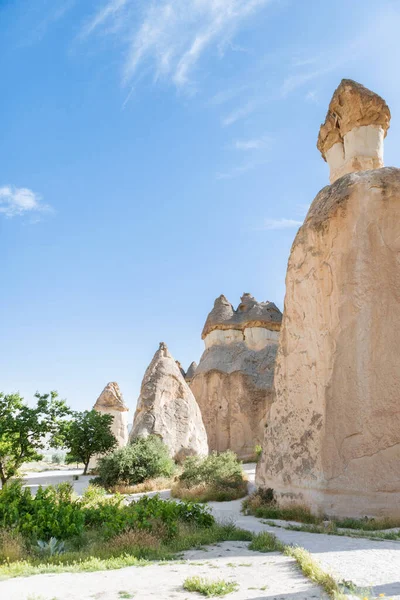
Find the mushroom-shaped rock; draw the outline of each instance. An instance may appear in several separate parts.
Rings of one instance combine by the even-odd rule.
[[[139,437],[145,437],[151,434],[160,436],[169,449],[172,457],[180,462],[190,455],[208,455],[207,436],[199,407],[177,364],[164,343],[161,343],[144,375],[137,407],[129,440]]]
[[[197,364],[194,360],[190,365],[187,371],[185,376],[185,380],[189,383],[190,383],[194,376],[198,365]]]
[[[390,124],[390,111],[386,103],[379,95],[350,79],[343,79],[333,95],[324,124],[321,125],[317,146],[323,157],[328,163],[330,167],[330,182],[333,183],[337,179],[348,173],[373,169],[383,167],[383,142]]]
[[[190,386],[200,407],[207,432],[210,450],[221,451],[230,449],[236,452],[241,459],[248,459],[254,456],[254,449],[257,444],[261,443],[267,418],[273,399],[273,376],[282,314],[273,302],[259,302],[249,294],[244,294],[236,311],[223,295],[216,299],[213,309],[208,316],[202,334],[205,344],[205,349],[198,366],[191,380]]]
[[[94,408],[96,411],[112,415],[113,416],[112,431],[117,440],[118,446],[122,447],[126,445],[128,441],[127,418],[126,414],[129,410],[125,404],[117,382],[110,382],[105,387],[95,403]]]
[[[333,516],[400,516],[400,418],[399,405],[400,371],[399,331],[400,315],[400,242],[399,233],[400,211],[400,168],[380,168],[345,175],[318,193],[293,244],[287,268],[285,306],[275,374],[276,399],[272,407],[261,460],[258,464],[256,481],[259,486],[273,489],[280,504],[306,504],[313,512]],[[357,126],[376,126],[385,131],[388,125],[389,113],[385,103],[376,95],[358,86],[355,92],[354,121]],[[353,130],[348,105],[354,84],[345,82],[339,88],[336,110],[341,120],[344,139]],[[368,121],[361,119],[369,106]]]

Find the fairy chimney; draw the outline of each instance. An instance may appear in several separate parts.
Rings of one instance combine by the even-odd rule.
[[[207,318],[202,335],[205,345],[205,350],[191,381],[190,386],[200,407],[207,432],[210,449],[220,452],[231,449],[242,459],[250,459],[254,456],[255,446],[262,442],[266,422],[273,399],[273,376],[282,315],[273,302],[259,302],[249,294],[244,294],[237,309],[222,295],[215,300],[214,306]]]
[[[272,488],[280,505],[300,504],[309,507],[313,513],[342,517],[387,516],[400,517],[400,414],[399,409],[400,257],[400,169],[382,167],[382,140],[389,126],[389,108],[380,97],[355,82],[344,80],[334,94],[325,124],[321,128],[318,145],[330,164],[332,185],[324,187],[315,198],[292,246],[287,268],[285,306],[275,373],[276,400],[272,406],[261,459],[258,464],[256,482],[261,488]],[[334,152],[341,156],[341,164],[332,162]]]
[[[99,412],[108,414],[113,416],[112,431],[117,440],[118,447],[126,446],[128,440],[127,417],[128,409],[124,401],[122,394],[118,385],[116,382],[109,382],[106,386],[98,398],[94,406],[94,409]]]

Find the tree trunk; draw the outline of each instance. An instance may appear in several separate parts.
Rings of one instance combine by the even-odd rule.
[[[83,475],[87,475],[88,466],[89,466],[90,459],[84,464],[84,468]]]

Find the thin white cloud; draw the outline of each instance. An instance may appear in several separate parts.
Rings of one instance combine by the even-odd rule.
[[[261,229],[266,230],[277,230],[295,228],[299,227],[304,223],[301,221],[290,219],[282,218],[280,219],[266,219]]]
[[[108,0],[86,25],[81,33],[81,37],[86,37],[98,31],[118,32],[120,39],[127,40],[128,47],[122,76],[125,82],[131,80],[141,66],[150,64],[157,78],[164,77],[174,82],[177,87],[182,88],[190,82],[191,74],[206,51],[213,47],[217,49],[231,40],[243,21],[274,0],[147,0],[145,7],[141,13],[136,0]]]
[[[8,217],[12,217],[41,212],[47,212],[51,211],[50,206],[43,204],[39,195],[28,188],[19,188],[12,186],[4,186],[0,188],[0,214],[3,214]]]
[[[242,106],[233,110],[226,116],[222,120],[222,126],[229,126],[244,118],[252,113],[256,108],[257,104],[253,100],[246,103]]]
[[[262,136],[262,137],[244,140],[236,140],[233,144],[233,148],[237,150],[244,151],[250,151],[263,150],[268,148],[271,146],[272,138],[269,136]]]

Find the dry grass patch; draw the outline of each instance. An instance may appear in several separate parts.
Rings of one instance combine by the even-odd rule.
[[[131,494],[150,492],[166,490],[171,489],[174,483],[174,478],[158,477],[157,478],[149,479],[141,483],[134,485],[130,485],[118,484],[111,487],[110,489],[110,493]]]
[[[180,481],[173,485],[171,490],[171,494],[173,497],[188,501],[206,503],[204,502],[217,501],[230,501],[242,498],[247,495],[248,482],[244,479],[241,482],[237,483],[236,487],[228,487],[226,488],[211,484],[199,484],[192,487],[187,487],[184,482]]]
[[[0,563],[7,563],[24,560],[27,554],[26,545],[22,536],[20,533],[14,530],[9,530],[0,530]]]

